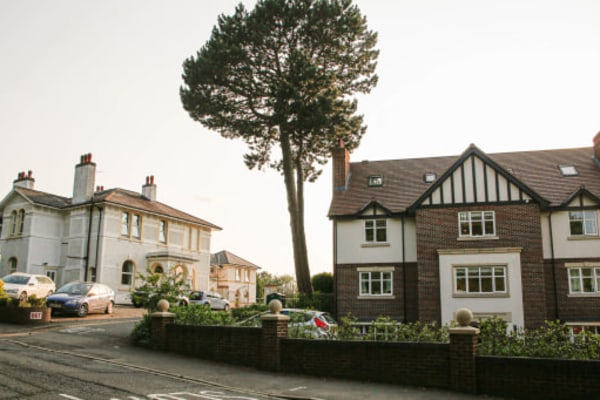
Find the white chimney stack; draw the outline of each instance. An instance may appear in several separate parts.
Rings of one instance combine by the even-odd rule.
[[[156,201],[157,187],[155,183],[154,182],[154,176],[152,175],[146,177],[146,182],[142,187],[142,196],[150,200],[151,201]]]
[[[30,169],[27,173],[23,172],[18,173],[17,179],[13,181],[13,187],[21,187],[29,189],[34,189],[34,186],[35,180],[32,175],[32,171]]]
[[[91,200],[93,196],[94,190],[95,176],[96,164],[92,162],[92,153],[81,155],[80,163],[75,166],[75,175],[74,180],[72,204],[80,204]]]

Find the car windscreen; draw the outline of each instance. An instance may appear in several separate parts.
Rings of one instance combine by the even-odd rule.
[[[8,275],[1,279],[4,283],[17,284],[23,285],[28,283],[30,277],[29,276],[17,275]]]
[[[83,295],[87,293],[90,289],[92,286],[92,284],[78,283],[71,283],[65,285],[58,290],[57,293],[63,293],[75,295]]]

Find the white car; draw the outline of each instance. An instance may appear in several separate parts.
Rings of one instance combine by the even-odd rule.
[[[15,272],[4,277],[1,279],[4,283],[4,290],[9,297],[18,299],[25,300],[30,296],[34,295],[38,298],[44,298],[53,293],[56,289],[55,283],[48,276]]]

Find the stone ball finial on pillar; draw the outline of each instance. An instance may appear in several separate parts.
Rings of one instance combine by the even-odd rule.
[[[160,299],[157,304],[157,308],[159,312],[165,312],[169,309],[170,305],[168,301],[165,299]]]
[[[461,308],[456,311],[455,315],[455,319],[459,326],[461,327],[465,327],[470,326],[470,325],[473,320],[473,314],[471,310],[467,308]]]
[[[278,299],[274,299],[270,301],[268,305],[270,312],[274,314],[279,314],[283,307],[281,301],[277,300]]]

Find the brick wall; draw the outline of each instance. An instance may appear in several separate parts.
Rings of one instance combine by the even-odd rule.
[[[542,400],[559,399],[600,399],[600,383],[598,379],[600,375],[600,361],[585,361],[507,357],[486,357],[477,357],[477,382],[478,392],[482,394],[529,400],[538,399]]]
[[[449,344],[402,343],[384,342],[340,341],[324,341],[289,339],[283,339],[281,344],[282,370],[286,372],[314,375],[324,377],[331,377],[382,382],[405,385],[450,388],[448,368],[449,360]]]
[[[588,296],[589,297],[573,296],[569,296],[568,272],[565,264],[571,262],[581,262],[581,259],[558,259],[554,261],[554,271],[556,278],[556,300],[554,297],[554,285],[552,271],[552,261],[547,259],[545,264],[547,277],[546,282],[546,291],[549,298],[548,302],[550,307],[548,315],[549,319],[555,319],[554,304],[558,304],[558,318],[564,321],[574,321],[581,322],[600,319],[600,297]],[[598,259],[589,259],[585,260],[598,262]]]
[[[534,204],[527,205],[499,205],[446,208],[432,208],[418,210],[416,217],[418,273],[418,309],[419,319],[424,322],[434,321],[439,322],[441,317],[438,249],[517,247],[522,247],[521,264],[525,327],[535,327],[541,325],[546,318],[546,292],[539,212],[538,206]],[[495,210],[496,222],[497,240],[478,240],[458,241],[458,211],[482,211],[484,210]]]
[[[261,328],[214,326],[195,326],[170,324],[166,326],[167,342],[167,350],[177,353],[216,361],[231,362],[242,365],[259,367],[261,359]]]

